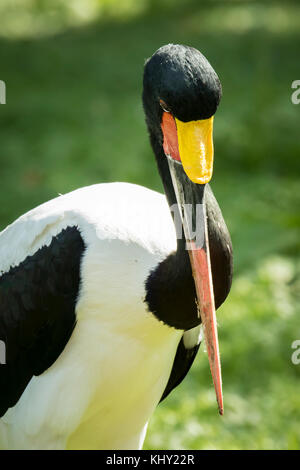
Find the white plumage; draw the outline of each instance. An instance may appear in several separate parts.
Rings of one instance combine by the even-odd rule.
[[[86,246],[81,265],[81,284],[76,307],[77,325],[63,352],[53,365],[41,375],[32,378],[16,406],[8,410],[0,422],[0,447],[13,449],[32,448],[54,449],[75,448],[94,448],[115,449],[140,448],[143,442],[148,420],[160,399],[169,377],[177,347],[183,332],[170,327],[157,320],[148,310],[145,301],[145,281],[152,269],[170,253],[176,249],[175,230],[165,196],[140,186],[124,183],[112,183],[95,185],[77,190],[48,202],[22,216],[0,234],[0,270],[5,273],[12,265],[17,265],[29,255],[51,242],[52,237],[68,226],[77,226]]]

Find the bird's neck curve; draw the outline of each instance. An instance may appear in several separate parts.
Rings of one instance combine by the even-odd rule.
[[[147,280],[146,285],[147,294],[146,301],[151,312],[160,320],[169,325],[178,329],[187,330],[198,325],[200,321],[198,315],[197,308],[195,300],[196,296],[195,288],[188,253],[186,249],[186,242],[183,231],[181,238],[177,238],[177,250],[169,255],[152,271]],[[162,135],[150,131],[150,141],[156,160],[159,172],[164,188],[169,207],[177,203],[167,159],[164,153],[162,141]]]
[[[146,302],[150,311],[155,314],[157,318],[170,326],[185,330],[198,326],[199,321],[196,303],[196,292],[188,252],[186,248],[186,240],[183,233],[182,238],[177,238],[177,250],[166,257],[150,274],[146,282]],[[231,239],[218,204],[208,184],[205,194],[208,226],[208,234],[216,309],[223,303],[229,292],[231,285],[233,265]],[[164,187],[166,196],[170,207],[177,202],[170,174],[168,162],[163,150],[162,137],[158,132],[150,132],[150,140],[155,155],[158,168]]]

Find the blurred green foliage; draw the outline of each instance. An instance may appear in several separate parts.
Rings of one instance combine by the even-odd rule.
[[[104,181],[130,181],[162,191],[147,138],[141,103],[141,82],[144,60],[163,44],[171,42],[188,44],[200,49],[215,67],[223,86],[223,99],[215,119],[215,168],[212,186],[222,208],[233,239],[235,259],[235,279],[230,297],[219,312],[220,340],[222,355],[225,407],[225,416],[220,418],[217,414],[206,354],[203,348],[185,382],[157,409],[149,428],[145,448],[230,449],[300,449],[300,366],[291,363],[291,343],[300,337],[299,286],[299,217],[300,107],[291,103],[291,82],[299,78],[300,22],[300,5],[292,3],[221,1],[198,2],[113,0],[65,1],[1,0],[0,78],[7,84],[7,105],[0,105],[0,228],[4,227],[27,210],[49,199],[78,187]]]

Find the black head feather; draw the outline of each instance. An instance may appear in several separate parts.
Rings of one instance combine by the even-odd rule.
[[[173,115],[180,120],[186,122],[194,120],[206,119],[214,115],[216,111],[221,98],[222,92],[220,81],[214,70],[205,57],[197,49],[187,46],[169,44],[158,49],[151,58],[146,61],[144,70],[143,93],[143,101],[146,118],[150,133],[157,131],[160,126],[162,111],[158,100],[163,100],[170,109]]]

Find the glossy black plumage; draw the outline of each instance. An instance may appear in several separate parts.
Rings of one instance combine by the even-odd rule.
[[[190,369],[193,363],[199,349],[200,344],[188,349],[185,347],[183,338],[181,338],[176,353],[173,365],[169,379],[163,394],[160,400],[161,403],[172,391],[175,388],[181,383],[186,376]]]
[[[161,321],[177,329],[188,330],[200,324],[196,304],[196,292],[187,250],[185,246],[185,239],[179,240],[177,251],[171,254],[151,272],[146,282],[146,302],[150,311]],[[230,290],[232,279],[233,260],[231,239],[220,209],[211,189],[207,185],[205,195],[208,223],[209,242],[211,257],[211,265],[214,289],[215,305],[217,309],[224,302]]]
[[[168,163],[163,148],[163,138],[161,124],[163,110],[160,105],[160,100],[163,100],[174,117],[184,122],[207,119],[215,114],[222,94],[221,84],[217,75],[205,57],[195,49],[187,46],[170,44],[161,48],[146,62],[144,73],[143,103],[150,140],[170,207],[177,203]],[[158,319],[175,328],[187,330],[200,324],[196,306],[196,293],[185,238],[177,240],[177,251],[170,255],[153,270],[146,282],[146,301],[150,310]],[[205,198],[208,223],[208,233],[215,301],[217,309],[228,295],[231,286],[232,274],[232,250],[231,239],[217,202],[210,188],[206,185]],[[186,350],[182,339],[179,344],[168,384],[161,399],[166,397],[183,379],[191,366],[200,345]],[[182,179],[187,202],[195,208],[197,203],[202,202],[203,187],[191,182],[184,171],[182,166],[179,162],[178,173]]]
[[[8,408],[16,404],[31,378],[42,373],[52,365],[62,352],[72,333],[76,322],[75,305],[79,287],[79,279],[80,261],[85,247],[81,235],[76,227],[68,227],[52,239],[50,245],[41,248],[33,255],[28,257],[17,266],[12,268],[0,277],[0,339],[6,343],[6,364],[0,366],[0,417],[4,414]]]

